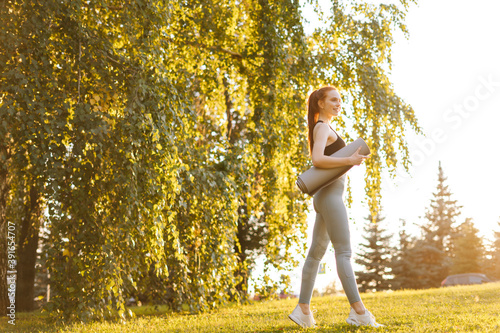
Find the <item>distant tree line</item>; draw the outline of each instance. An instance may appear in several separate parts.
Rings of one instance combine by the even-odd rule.
[[[446,178],[440,163],[438,173],[438,184],[430,205],[425,214],[426,223],[420,226],[421,232],[420,236],[410,236],[406,229],[406,221],[402,220],[396,246],[391,244],[392,234],[379,223],[373,223],[371,217],[367,218],[368,222],[364,228],[364,240],[355,262],[365,268],[356,273],[360,291],[373,291],[403,289],[417,289],[439,287],[441,283],[448,275],[464,273],[482,273],[494,280],[500,280],[500,220],[497,226],[497,231],[492,232],[494,239],[491,244],[486,244],[485,240],[481,237],[471,218],[467,218],[460,224],[457,220],[462,206],[457,206],[457,201],[451,199],[452,194],[445,182]],[[380,222],[386,219],[377,214],[376,221]]]

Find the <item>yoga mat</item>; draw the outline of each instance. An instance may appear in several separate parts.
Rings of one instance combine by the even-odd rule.
[[[352,165],[332,168],[320,168],[312,167],[299,176],[296,182],[297,185],[302,192],[311,195],[313,195],[322,188],[329,185],[342,176],[354,166]],[[359,154],[362,155],[366,155],[370,154],[370,150],[367,144],[362,138],[359,138],[332,154],[331,157],[348,157],[355,153],[358,148],[361,147]]]

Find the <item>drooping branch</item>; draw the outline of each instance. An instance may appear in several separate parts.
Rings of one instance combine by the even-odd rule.
[[[224,90],[226,109],[227,123],[227,139],[230,143],[231,141],[232,123],[233,119],[231,110],[233,107],[233,105],[229,91],[229,83],[227,78],[224,74],[223,76],[223,80]]]

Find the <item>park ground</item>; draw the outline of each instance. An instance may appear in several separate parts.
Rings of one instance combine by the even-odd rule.
[[[479,285],[421,290],[410,290],[362,294],[362,298],[366,306],[385,327],[381,328],[357,328],[345,323],[349,310],[345,296],[334,296],[316,297],[312,299],[311,308],[317,310],[315,317],[318,327],[306,329],[310,332],[486,332],[500,332],[500,282]],[[229,305],[212,312],[194,315],[188,314],[171,313],[164,307],[143,306],[130,308],[138,316],[124,324],[105,322],[97,322],[89,324],[74,323],[76,324],[54,326],[46,322],[46,314],[38,312],[17,314],[15,327],[6,323],[6,318],[1,318],[0,332],[110,332],[191,332],[294,332],[305,331],[286,317],[298,303],[295,299],[264,301],[252,301],[250,305]]]

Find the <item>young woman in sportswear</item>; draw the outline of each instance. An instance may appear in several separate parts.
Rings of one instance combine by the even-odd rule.
[[[302,327],[314,327],[315,321],[309,307],[313,289],[320,262],[324,255],[330,242],[332,242],[335,252],[337,271],[344,290],[351,306],[350,313],[347,322],[355,326],[366,325],[377,327],[382,325],[378,324],[373,316],[364,306],[360,297],[351,263],[351,254],[350,235],[346,208],[343,202],[343,195],[346,179],[346,173],[331,184],[318,191],[313,198],[314,208],[317,214],[313,231],[312,243],[303,267],[301,288],[299,302],[289,318]],[[315,91],[308,97],[308,111],[309,145],[313,166],[320,168],[331,168],[349,165],[359,165],[370,155],[359,155],[359,149],[349,157],[333,157],[329,156],[346,145],[342,138],[329,126],[330,121],[340,113],[342,100],[338,90],[334,87],[326,86]]]

